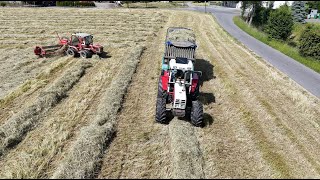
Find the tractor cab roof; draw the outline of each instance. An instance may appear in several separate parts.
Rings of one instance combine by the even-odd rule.
[[[89,36],[93,36],[91,34],[85,33],[74,33],[76,34],[72,34],[72,35],[83,38]]]

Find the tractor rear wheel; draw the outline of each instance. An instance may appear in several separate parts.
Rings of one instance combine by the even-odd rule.
[[[66,52],[68,56],[76,57],[77,53],[73,48],[68,48],[68,50]]]
[[[83,58],[91,58],[92,56],[92,52],[91,52],[88,50],[83,50],[81,51],[80,52],[80,56]]]
[[[191,114],[191,123],[195,126],[199,127],[203,126],[203,106],[200,101],[192,101]]]
[[[156,118],[155,116],[156,122],[160,123],[164,124],[162,123],[167,123],[166,112],[166,99],[164,98],[157,98],[156,109]]]

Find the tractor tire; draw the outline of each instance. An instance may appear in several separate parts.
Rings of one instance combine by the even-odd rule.
[[[83,50],[81,51],[80,52],[80,56],[83,58],[91,58],[92,56],[92,52],[91,52],[88,50]]]
[[[163,124],[167,123],[166,112],[166,99],[162,98],[157,98],[156,107],[156,114],[155,118],[156,122]]]
[[[72,57],[76,57],[77,55],[77,53],[73,48],[69,48],[66,52],[68,56]]]
[[[160,76],[158,83],[158,93],[157,98],[165,98],[165,100],[167,96],[167,92],[163,90],[162,85],[162,79]]]
[[[194,126],[198,127],[202,127],[204,123],[203,120],[204,122],[203,113],[203,106],[200,101],[192,101],[191,113],[190,116],[191,122]]]

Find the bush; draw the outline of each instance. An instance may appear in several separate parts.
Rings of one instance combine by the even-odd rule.
[[[78,7],[90,7],[95,6],[94,2],[90,1],[57,1],[56,4],[58,6],[63,6]]]
[[[286,40],[291,34],[293,26],[293,21],[290,9],[288,9],[290,8],[286,5],[281,6],[281,7],[270,13],[270,17],[269,17],[266,31],[268,34],[270,39],[271,38],[282,40]]]
[[[294,47],[298,47],[301,36],[302,35],[304,30],[305,30],[305,24],[299,23],[294,23],[292,33],[288,39],[288,44]]]
[[[1,2],[0,4],[2,7],[6,6],[6,3],[5,2]]]
[[[312,57],[318,60],[320,60],[320,25],[312,24],[307,24],[305,29],[302,34],[299,41],[299,53],[303,56],[307,56]]]

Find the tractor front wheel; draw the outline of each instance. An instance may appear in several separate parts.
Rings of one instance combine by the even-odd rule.
[[[157,98],[156,109],[156,118],[155,116],[156,122],[164,124],[165,123],[167,123],[166,112],[166,99],[164,98]]]
[[[75,57],[76,57],[77,53],[76,52],[73,48],[69,48],[66,52],[68,56]]]
[[[195,126],[199,127],[203,126],[203,104],[202,106],[201,102],[197,101],[192,101],[191,114],[191,123]]]

